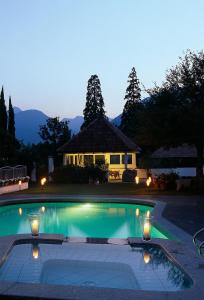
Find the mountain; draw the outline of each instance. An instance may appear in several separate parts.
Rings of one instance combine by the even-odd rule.
[[[73,118],[65,118],[61,121],[68,121],[69,123],[69,127],[72,131],[72,133],[77,134],[80,130],[80,128],[83,122],[84,122],[84,118],[81,116],[77,116]]]
[[[26,110],[24,111],[17,107],[14,107],[15,119],[16,131],[16,135],[17,139],[21,140],[26,144],[38,143],[42,140],[41,139],[38,133],[40,125],[44,125],[49,117],[41,111],[40,110],[32,109]],[[83,116],[77,116],[73,118],[65,118],[61,121],[69,121],[69,127],[71,130],[73,134],[77,134],[80,130],[80,128],[84,120]],[[109,117],[109,121],[113,122],[116,126],[120,125],[120,115],[112,120]]]
[[[50,117],[39,110],[33,109],[26,110],[24,111],[17,107],[14,107],[15,118],[16,134],[17,139],[22,140],[25,144],[34,143],[38,143],[42,140],[41,139],[38,133],[40,125],[46,124],[46,120]],[[81,116],[77,116],[73,118],[64,118],[63,121],[67,120],[68,122],[69,120],[69,128],[73,131],[71,132],[75,134],[78,133],[83,122],[83,117]]]
[[[121,123],[121,113],[119,116],[115,117],[112,121],[112,122],[115,126],[119,126]]]
[[[22,111],[21,109],[17,107],[13,107],[14,111],[15,115],[16,114]]]
[[[29,109],[31,110],[19,111],[17,109],[17,114],[15,111],[15,117],[16,135],[17,139],[22,140],[25,144],[32,143],[37,143],[41,140],[39,135],[38,134],[39,130],[39,126],[45,124],[46,120],[49,117],[42,112],[38,110],[33,109]]]

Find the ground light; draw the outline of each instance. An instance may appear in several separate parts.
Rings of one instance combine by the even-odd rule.
[[[152,181],[151,177],[147,177],[149,178],[146,180],[146,184],[148,188],[149,187]]]
[[[41,190],[43,190],[44,187],[46,182],[47,182],[47,181],[46,177],[43,177],[40,181],[41,186]]]
[[[139,184],[139,176],[136,176],[135,179],[135,183],[138,184]]]

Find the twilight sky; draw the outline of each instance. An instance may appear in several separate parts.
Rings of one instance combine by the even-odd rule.
[[[121,113],[124,103],[124,98],[128,74],[134,65],[140,80],[146,87],[152,87],[154,81],[160,83],[164,78],[166,69],[176,64],[180,55],[188,48],[195,50],[201,50],[204,45],[204,0],[198,0],[69,0],[0,0],[0,85],[4,85],[6,97],[12,96],[13,105],[25,109],[35,108],[43,111],[50,116],[71,117],[78,115],[82,115],[85,103],[87,81],[92,74],[99,74],[107,115],[113,117]]]

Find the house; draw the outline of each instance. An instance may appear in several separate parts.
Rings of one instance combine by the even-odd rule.
[[[184,177],[188,177],[188,176],[192,177],[196,176],[197,154],[197,152],[195,146],[191,145],[184,144],[177,147],[164,148],[160,148],[153,152],[151,156],[152,168],[156,168],[156,173],[160,172],[164,173],[165,171],[168,172],[173,171],[177,173],[181,176]]]
[[[109,122],[107,118],[101,117],[91,122],[86,128],[81,131],[69,141],[59,148],[58,151],[59,153],[63,153],[63,165],[65,166],[70,164],[75,165],[82,166],[94,164],[100,164],[106,165],[109,171],[109,176],[113,179],[117,179],[121,178],[122,174],[125,169],[137,169],[137,153],[141,150],[138,146],[126,136],[119,129]]]

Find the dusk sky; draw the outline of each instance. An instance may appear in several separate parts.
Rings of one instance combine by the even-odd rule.
[[[147,88],[152,87],[154,81],[160,83],[164,78],[166,70],[177,63],[178,59],[186,49],[199,50],[203,49],[204,43],[204,0],[198,0],[112,0],[28,0],[0,0],[0,85],[4,85],[6,97],[12,96],[13,105],[19,107],[24,110],[32,108],[39,109],[50,116],[71,117],[82,115],[85,103],[87,82],[91,74],[99,74],[107,115],[113,117],[122,112],[128,75],[134,65],[139,79]]]

